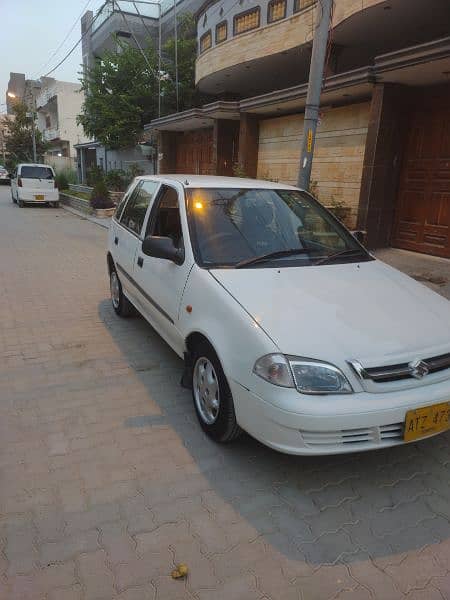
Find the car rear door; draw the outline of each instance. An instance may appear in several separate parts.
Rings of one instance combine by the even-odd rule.
[[[21,165],[19,176],[21,183],[21,187],[28,192],[33,195],[35,200],[44,199],[47,191],[55,189],[54,172],[52,168],[48,166],[30,165]]]
[[[118,223],[116,222],[113,243],[116,247],[115,256],[115,263],[122,286],[127,296],[136,303],[137,293],[134,277],[134,272],[135,258],[138,248],[142,243],[142,239],[141,235],[145,218],[155,190],[159,187],[158,183],[142,180],[137,184],[123,210]]]

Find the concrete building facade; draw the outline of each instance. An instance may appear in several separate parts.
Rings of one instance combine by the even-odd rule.
[[[76,120],[81,111],[84,95],[79,84],[68,82],[59,81],[53,78],[43,77],[41,81],[40,93],[36,96],[37,126],[42,133],[44,139],[49,145],[48,155],[55,156],[76,158],[76,153],[75,145],[88,141],[81,126],[77,124]]]
[[[326,206],[340,207],[349,226],[367,230],[370,247],[391,245],[450,258],[450,37],[450,10],[446,0],[335,0],[312,177],[312,189]],[[322,12],[316,0],[244,0],[231,4],[223,0],[207,0],[197,14],[198,57],[196,68],[196,82],[200,90],[220,99],[204,107],[155,120],[147,126],[148,131],[158,132],[160,143],[160,172],[172,171],[231,175],[235,173],[293,183],[297,180],[309,66],[314,28]]]

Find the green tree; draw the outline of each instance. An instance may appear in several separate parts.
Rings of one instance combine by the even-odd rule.
[[[13,103],[13,119],[4,118],[5,138],[5,152],[8,157],[6,161],[8,169],[12,171],[16,165],[22,162],[33,162],[32,123],[32,118],[29,113],[26,104],[18,100]],[[47,145],[43,140],[41,132],[35,127],[36,149],[38,160],[42,160],[42,156],[47,149]]]
[[[77,121],[81,125],[88,136],[99,141],[109,149],[118,149],[136,145],[140,140],[144,124],[154,118],[157,110],[158,96],[157,54],[151,44],[144,49],[145,59],[140,50],[118,40],[118,52],[106,51],[103,55],[81,80],[85,98],[82,109],[82,114],[78,116]]]
[[[190,14],[186,13],[180,17],[178,25],[178,42],[177,46],[178,64],[179,111],[183,111],[198,105],[204,100],[195,87],[195,64],[197,53],[197,44],[195,18]],[[170,114],[176,112],[176,73],[175,50],[175,39],[173,35],[164,45],[162,49],[162,70],[164,74],[161,86],[163,99],[162,105],[164,114]]]

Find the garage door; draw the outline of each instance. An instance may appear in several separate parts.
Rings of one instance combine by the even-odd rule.
[[[195,174],[208,175],[213,174],[213,129],[203,129],[198,131],[187,132],[180,136],[177,143],[176,172],[183,174]]]
[[[450,93],[446,92],[445,96],[426,101],[413,110],[407,135],[392,242],[394,246],[444,257],[450,257]]]

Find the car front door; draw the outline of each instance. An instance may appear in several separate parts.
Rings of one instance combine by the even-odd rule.
[[[184,342],[178,328],[178,317],[180,302],[188,276],[193,264],[193,260],[190,252],[185,252],[184,264],[178,265],[168,260],[143,255],[141,243],[136,254],[134,274],[136,282],[140,290],[140,297],[149,320],[160,334],[178,354],[183,355]],[[189,239],[181,218],[180,207],[182,201],[176,188],[166,184],[162,184],[150,212],[147,222],[145,236],[152,236],[170,237],[177,248],[184,248],[185,240]]]
[[[115,263],[117,271],[125,293],[132,301],[136,302],[137,293],[133,274],[136,254],[138,249],[142,242],[141,234],[145,218],[156,188],[159,185],[154,182],[142,180],[135,187],[128,201],[120,214],[119,221],[115,223],[113,233],[113,243],[116,248],[115,253]]]

